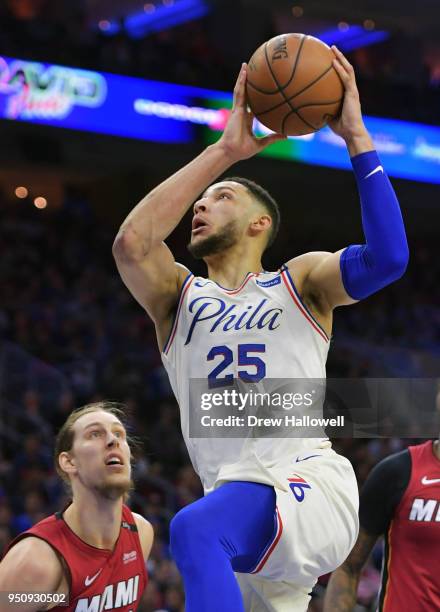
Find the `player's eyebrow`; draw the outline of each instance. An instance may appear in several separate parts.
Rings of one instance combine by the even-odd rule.
[[[229,190],[233,192],[234,193],[236,193],[236,189],[235,189],[232,187],[228,186],[224,185],[226,186],[216,186],[211,188],[211,191],[216,191]],[[207,193],[207,191],[205,191],[202,195],[202,197],[206,197]]]
[[[98,422],[94,422],[92,423],[91,423],[86,426],[85,427],[83,431],[85,431],[88,429],[93,426],[97,426],[104,427],[104,426],[102,423]],[[122,429],[124,429],[124,427],[122,424],[122,423],[116,421],[111,424],[112,427],[116,425]]]

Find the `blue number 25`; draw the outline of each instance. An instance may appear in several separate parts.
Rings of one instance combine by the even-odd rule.
[[[245,382],[258,382],[266,376],[266,364],[261,358],[250,353],[265,353],[265,344],[240,344],[238,347],[238,366],[246,366],[255,368],[255,372],[251,373],[246,369],[238,370],[238,377]],[[218,375],[234,362],[233,350],[224,345],[212,347],[207,356],[209,362],[222,355],[223,359],[208,375],[209,385],[210,388],[227,384],[231,384],[233,380],[233,374],[227,374],[222,377]]]

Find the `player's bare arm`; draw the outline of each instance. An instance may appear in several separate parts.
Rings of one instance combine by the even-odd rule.
[[[68,586],[61,561],[54,549],[42,539],[30,536],[18,542],[6,555],[0,564],[0,592],[3,596],[0,600],[0,612],[10,611],[11,607],[5,599],[5,593],[25,592],[30,593],[36,592],[64,594],[68,597]],[[58,603],[25,602],[27,603],[14,603],[13,609],[19,612],[32,612],[38,610],[48,610]]]
[[[366,562],[377,539],[377,535],[372,535],[361,528],[356,544],[345,561],[338,569],[333,572],[327,587],[324,604],[324,612],[352,612],[356,604],[357,587],[362,569]]]
[[[408,259],[408,250],[403,226],[397,201],[389,183],[385,183],[383,166],[378,165],[369,172],[365,171],[361,177],[357,176],[357,181],[376,180],[383,180],[384,186],[376,186],[376,192],[370,192],[368,205],[379,210],[370,212],[370,236],[377,233],[377,242],[381,248],[370,248],[362,273],[365,278],[357,279],[356,290],[350,294],[347,290],[347,279],[343,279],[341,259],[346,248],[333,253],[326,252],[308,253],[288,262],[289,270],[293,277],[304,300],[327,331],[331,330],[332,310],[338,306],[352,304],[398,278],[404,273]],[[341,114],[329,123],[332,130],[344,140],[351,158],[365,154],[374,155],[374,145],[363,121],[359,96],[353,67],[337,48],[333,47],[335,55],[333,64],[345,87],[344,101]],[[364,218],[364,232],[368,243],[367,226]],[[388,234],[398,239],[387,243]],[[363,291],[359,292],[358,285],[364,282]],[[362,202],[367,199],[360,189]],[[380,208],[382,196],[384,207]],[[391,200],[389,206],[386,198]],[[370,247],[375,246],[371,240]]]
[[[153,544],[154,536],[154,532],[151,523],[142,516],[134,512],[133,515],[138,531],[144,560],[147,561]]]
[[[235,87],[233,108],[223,134],[218,142],[206,148],[200,155],[145,196],[124,221],[114,242],[113,251],[118,269],[124,282],[135,298],[146,310],[155,323],[160,347],[164,344],[169,331],[181,286],[189,271],[175,262],[174,258],[164,241],[176,227],[195,200],[210,184],[236,162],[251,157],[273,142],[285,138],[280,135],[272,135],[257,139],[252,132],[253,114],[247,109],[245,96],[246,64],[242,65]]]

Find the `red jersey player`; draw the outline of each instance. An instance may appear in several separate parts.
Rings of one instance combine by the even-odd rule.
[[[378,605],[379,612],[429,612],[440,609],[440,439],[408,448],[381,461],[372,471],[365,484],[361,495],[359,516],[361,527],[357,542],[345,562],[332,575],[327,589],[324,612],[347,612],[354,609],[356,602],[356,592],[360,573],[378,536],[385,535],[385,551],[382,574],[382,585]]]
[[[72,500],[65,510],[48,517],[17,537],[9,547],[0,565],[0,610],[30,611],[47,609],[81,612],[115,609],[128,612],[136,609],[147,582],[145,563],[151,549],[153,537],[152,527],[142,516],[132,513],[124,502],[132,486],[131,475],[131,452],[125,428],[121,420],[123,413],[112,404],[99,401],[72,412],[58,434],[55,449],[56,470],[71,488]]]

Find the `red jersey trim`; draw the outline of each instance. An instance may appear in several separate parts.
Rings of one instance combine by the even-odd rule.
[[[285,265],[281,270],[281,275],[288,290],[294,302],[300,311],[312,326],[315,330],[323,339],[327,344],[330,340],[325,331],[312,315],[301,299],[297,291],[292,278]]]
[[[272,542],[267,549],[262,558],[255,569],[248,573],[254,574],[259,572],[265,565],[276,546],[282,534],[283,530],[283,525],[280,513],[278,507],[276,507],[277,519],[277,529],[274,538]]]
[[[177,329],[179,318],[180,313],[184,298],[191,284],[195,278],[192,273],[189,273],[184,282],[181,288],[180,293],[180,297],[174,321],[167,341],[164,347],[163,352],[166,356],[168,353],[174,339]]]
[[[228,295],[232,295],[240,292],[245,286],[252,277],[257,276],[259,275],[257,274],[248,272],[245,278],[239,287],[234,289],[229,289],[222,286],[218,283],[215,281],[213,281],[218,287],[225,291]]]

